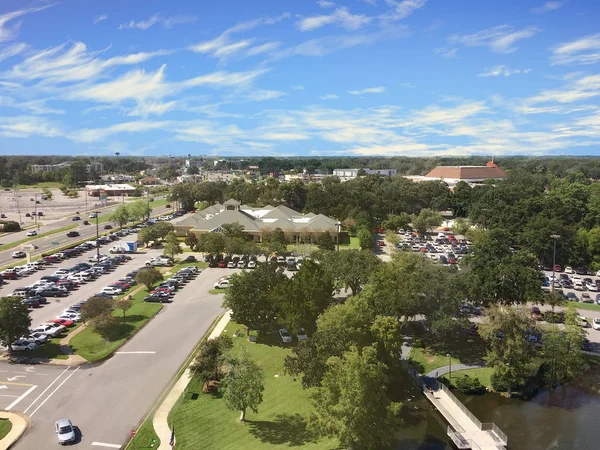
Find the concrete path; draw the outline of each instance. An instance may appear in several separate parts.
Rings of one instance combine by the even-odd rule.
[[[153,417],[153,426],[156,433],[160,440],[160,446],[157,450],[172,450],[169,444],[171,433],[171,429],[168,422],[168,416],[171,410],[191,380],[192,376],[189,367],[176,383],[158,408]],[[207,339],[212,339],[218,337],[229,323],[231,312],[227,311],[215,327]]]
[[[12,427],[9,433],[2,439],[0,439],[0,449],[9,449],[24,433],[30,425],[30,421],[29,417],[21,413],[5,411],[0,411],[0,419],[7,419],[12,423]]]
[[[450,372],[450,370],[454,371],[458,371],[485,367],[485,364],[481,362],[482,363],[468,364],[454,364],[451,366],[445,366],[437,368],[431,371],[424,376],[431,378],[436,378]]]

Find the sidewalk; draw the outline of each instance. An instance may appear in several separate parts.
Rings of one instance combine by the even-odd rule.
[[[0,411],[0,419],[9,419],[12,424],[12,429],[4,438],[0,440],[0,449],[7,449],[11,447],[24,433],[30,425],[31,422],[28,416],[16,412]]]
[[[161,442],[160,446],[157,450],[172,450],[169,442],[171,435],[171,429],[168,423],[168,416],[171,410],[191,380],[191,375],[189,367],[176,383],[161,404],[155,413],[152,421],[154,429]],[[212,339],[220,335],[230,321],[230,316],[231,312],[227,311],[217,324],[207,339]]]

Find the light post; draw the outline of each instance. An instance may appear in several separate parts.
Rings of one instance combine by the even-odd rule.
[[[553,249],[553,255],[552,274],[551,287],[551,291],[554,292],[555,271],[555,267],[556,263],[555,264],[556,250],[556,243],[557,241],[561,236],[557,234],[553,234],[549,237],[554,240]]]
[[[452,370],[451,355],[449,354],[445,355],[449,358],[449,377],[451,380],[452,374]]]
[[[101,262],[99,260],[99,212],[95,210],[96,226],[97,235],[96,238],[96,257],[97,255],[96,263],[97,263]]]
[[[335,225],[336,225],[337,231],[337,250],[339,253],[340,240],[341,222],[337,221]]]

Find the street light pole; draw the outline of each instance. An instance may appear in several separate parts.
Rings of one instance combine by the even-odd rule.
[[[97,255],[96,263],[97,263],[101,262],[99,260],[99,215],[98,211],[95,212],[96,224],[96,229],[97,233],[96,240],[96,257]]]
[[[337,221],[339,222],[336,222],[337,232],[337,250],[339,253],[340,240],[341,222]]]
[[[449,359],[449,377],[451,380],[452,376],[452,370],[451,355],[449,354],[447,354],[447,356]]]
[[[556,244],[557,240],[562,236],[555,234],[554,234],[550,236],[554,241],[553,248],[553,255],[552,274],[551,287],[551,291],[554,292],[555,273],[555,269],[556,261],[555,263],[556,251]]]

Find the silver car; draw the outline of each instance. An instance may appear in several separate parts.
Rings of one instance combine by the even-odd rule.
[[[55,429],[57,436],[59,444],[62,445],[73,442],[76,440],[75,430],[70,420],[68,419],[62,419],[57,421],[55,425]]]

